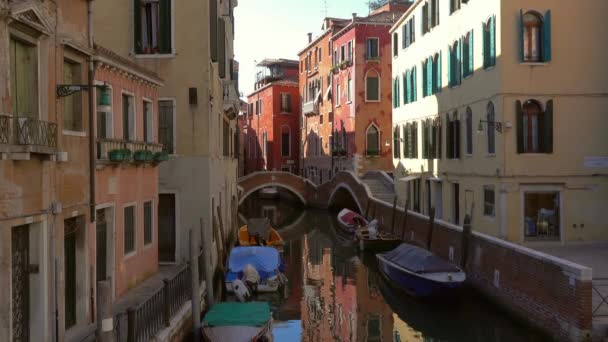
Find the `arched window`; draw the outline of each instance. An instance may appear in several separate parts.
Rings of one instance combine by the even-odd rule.
[[[432,90],[432,94],[436,93],[441,92],[441,56],[438,52],[433,56],[432,63],[432,84],[433,82]]]
[[[541,106],[536,100],[527,100],[523,106],[523,150],[527,153],[537,153],[541,152],[541,136],[540,138],[542,119],[542,111]]]
[[[472,74],[474,69],[473,60],[473,36],[472,32],[468,32],[465,36],[463,40],[462,55],[462,60],[463,76],[466,77]]]
[[[416,66],[414,66],[410,75],[411,78],[410,83],[411,88],[410,91],[410,102],[414,102],[417,101],[417,81]]]
[[[487,146],[488,154],[494,154],[495,152],[495,133],[496,131],[494,126],[488,126],[487,133]],[[487,116],[486,120],[489,122],[495,122],[495,117],[494,106],[492,102],[489,102],[487,106]]]
[[[472,111],[470,107],[467,107],[466,112],[466,154],[468,155],[472,155],[473,151],[473,144],[472,140],[473,136],[473,124]]]
[[[393,131],[394,137],[393,150],[394,158],[396,159],[400,159],[401,157],[400,147],[401,143],[400,130],[398,125],[394,127],[394,133]]]
[[[489,19],[483,26],[483,45],[484,69],[495,65],[496,54],[495,29],[495,15]]]
[[[380,78],[378,72],[374,70],[367,71],[366,78],[365,86],[366,102],[378,102],[380,99]]]
[[[290,127],[288,126],[282,126],[281,129],[281,156],[284,157],[288,157],[290,156],[291,148],[291,136]]]
[[[459,41],[455,41],[450,48],[450,53],[448,67],[448,74],[449,78],[448,83],[450,87],[461,84],[461,58],[462,54],[460,42]]]
[[[379,130],[376,125],[372,123],[368,128],[366,132],[366,156],[378,156],[380,153],[380,137]]]
[[[403,83],[403,100],[404,104],[406,104],[410,103],[410,99],[409,95],[411,90],[410,79],[410,71],[408,70],[404,73],[402,77]]]
[[[543,24],[541,16],[534,12],[530,11],[525,13],[523,16],[523,60],[526,62],[538,62],[542,61],[542,43],[543,31],[542,33]]]

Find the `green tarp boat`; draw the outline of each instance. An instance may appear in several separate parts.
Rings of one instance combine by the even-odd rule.
[[[232,302],[216,303],[204,317],[202,324],[203,335],[206,341],[233,342],[272,341],[272,336],[271,325],[272,321],[270,307],[267,302],[252,302],[246,303]]]

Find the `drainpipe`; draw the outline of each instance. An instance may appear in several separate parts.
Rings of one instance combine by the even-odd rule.
[[[95,148],[94,125],[94,120],[95,102],[94,96],[95,88],[93,88],[95,73],[93,57],[92,55],[89,59],[88,82],[89,89],[88,93],[89,111],[89,177],[90,199],[90,221],[91,223],[95,222],[95,199],[96,195],[95,182]],[[92,51],[94,48],[93,23],[93,0],[88,0],[87,4],[88,26],[88,33],[89,47]]]

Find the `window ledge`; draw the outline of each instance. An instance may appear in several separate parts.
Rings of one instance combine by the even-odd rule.
[[[294,113],[290,112],[282,111],[278,114],[286,115],[290,115]]]
[[[68,130],[64,130],[62,131],[63,135],[74,136],[81,137],[85,137],[87,136],[86,132],[74,131]]]
[[[144,244],[143,250],[145,251],[146,250],[151,249],[154,245],[153,241],[147,244]]]
[[[472,158],[473,156],[473,154],[465,154],[465,158]]]
[[[348,101],[346,102],[344,103],[346,104],[352,104],[352,101]]]
[[[520,65],[529,66],[544,66],[549,65],[549,62],[527,62],[523,61],[525,62],[520,62]]]
[[[137,256],[137,252],[136,250],[131,252],[130,252],[126,254],[124,254],[123,259],[123,261],[127,260],[135,256],[136,254]]]
[[[545,156],[550,155],[553,153],[535,152],[524,152],[522,153],[518,153],[518,155],[525,156],[537,157],[538,156]]]
[[[380,103],[380,101],[378,100],[370,100],[366,99],[365,102],[368,103]]]
[[[463,77],[464,80],[466,80],[471,78],[475,75],[472,73],[468,75]]]
[[[492,65],[488,66],[482,68],[487,71],[488,71],[492,70],[496,68],[496,64]]]
[[[139,54],[135,53],[133,54],[134,58],[139,59],[164,59],[175,58],[177,54],[174,52],[170,53],[168,53],[162,54],[164,53],[148,54]]]
[[[484,156],[487,158],[492,158],[496,157],[496,154],[494,153],[488,153]]]

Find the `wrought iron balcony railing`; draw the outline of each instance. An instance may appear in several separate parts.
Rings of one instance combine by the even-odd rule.
[[[57,124],[40,120],[35,118],[23,117],[19,116],[15,117],[0,114],[0,144],[11,145],[26,145],[50,148],[57,148]]]

